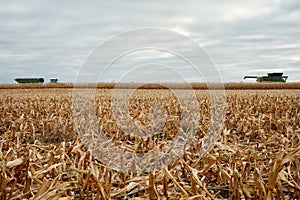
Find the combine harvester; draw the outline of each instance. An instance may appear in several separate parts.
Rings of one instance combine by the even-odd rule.
[[[21,83],[44,83],[44,78],[18,78],[14,79],[16,82]]]
[[[44,78],[18,78],[14,79],[16,82],[21,83],[44,83]],[[56,78],[51,78],[50,81],[50,83],[57,83],[58,81],[58,79]]]
[[[257,82],[284,82],[284,84],[287,80],[288,76],[283,76],[283,73],[268,73],[268,76],[260,76],[262,77],[256,76],[245,76],[244,79],[251,78],[255,78]]]

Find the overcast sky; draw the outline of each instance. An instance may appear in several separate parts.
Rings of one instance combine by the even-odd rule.
[[[48,83],[50,77],[58,78],[62,82],[74,82],[81,66],[97,46],[120,33],[143,27],[155,27],[175,31],[194,41],[205,50],[225,82],[234,81],[242,81],[243,75],[264,75],[268,72],[283,72],[290,77],[287,81],[300,81],[300,0],[260,0],[244,1],[236,0],[219,1],[215,0],[207,1],[84,1],[75,0],[65,1],[54,0],[50,1],[13,1],[0,1],[0,83],[14,83],[13,79],[17,77],[44,77]],[[151,49],[129,53],[117,61],[107,74],[100,80],[109,81],[131,80],[136,81],[178,81],[178,74],[184,76],[184,80],[193,81],[203,81],[196,73],[177,57],[169,53]],[[107,54],[114,53],[118,45],[104,51],[99,51],[99,58]],[[167,40],[172,43],[181,43],[175,38]],[[122,45],[126,45],[130,42],[123,41]],[[90,75],[96,72],[91,70]],[[146,34],[145,38],[152,36]]]

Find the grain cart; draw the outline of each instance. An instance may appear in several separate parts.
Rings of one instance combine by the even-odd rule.
[[[244,79],[251,78],[255,78],[257,82],[286,82],[288,77],[289,76],[283,76],[283,73],[268,73],[267,76],[260,76],[262,77],[256,76],[245,76]]]

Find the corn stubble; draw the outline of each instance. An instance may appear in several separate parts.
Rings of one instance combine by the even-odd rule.
[[[247,90],[227,91],[227,103],[226,120],[219,140],[211,151],[201,158],[197,153],[202,143],[203,136],[208,132],[210,115],[210,102],[207,91],[203,90],[195,91],[198,97],[200,118],[197,136],[193,140],[190,147],[183,156],[159,170],[141,174],[119,172],[107,166],[89,152],[79,136],[74,125],[71,107],[72,101],[72,89],[51,89],[44,88],[40,89],[1,89],[0,106],[1,115],[0,126],[0,199],[144,199],[300,199],[300,98],[298,90]],[[134,134],[126,133],[119,128],[112,117],[111,108],[111,90],[99,89],[97,95],[97,101],[96,112],[102,132],[113,141],[114,145],[121,147],[128,151],[139,153],[145,153],[156,147],[163,148],[165,143],[175,137],[178,127],[180,112],[180,105],[172,93],[166,90],[138,90],[131,99],[130,114],[136,121],[146,127],[149,122],[149,114],[152,102],[158,102],[167,112],[168,117],[165,126],[155,134],[147,139],[134,137]]]

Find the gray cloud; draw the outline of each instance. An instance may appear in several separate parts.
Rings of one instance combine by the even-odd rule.
[[[71,1],[0,1],[0,82],[12,83],[14,78],[26,76],[39,76],[47,78],[57,77],[64,82],[74,82],[78,70],[91,51],[100,43],[121,32],[142,27],[159,27],[173,30],[186,35],[204,47],[218,68],[224,81],[241,81],[243,76],[247,74],[263,75],[271,71],[282,71],[289,75],[289,80],[294,81],[300,80],[300,43],[299,39],[300,31],[300,3],[296,0],[280,0],[276,1],[270,0],[263,1],[255,0],[249,2],[233,0],[221,2],[216,0],[210,1],[177,1],[173,2],[151,1],[81,1],[77,0]],[[179,69],[181,63],[176,63],[176,59],[160,56],[147,59],[147,62],[166,63],[177,68],[180,73],[184,73],[188,80],[196,80],[193,70],[183,67]],[[165,79],[167,73],[158,74],[159,79]],[[145,74],[149,68],[143,72],[137,72],[137,78],[141,74]],[[116,67],[115,74],[122,73]],[[147,56],[145,52],[145,55],[140,54],[140,58]],[[110,49],[103,53],[109,54]],[[127,65],[129,71],[131,65]],[[112,80],[109,76],[106,80]]]

